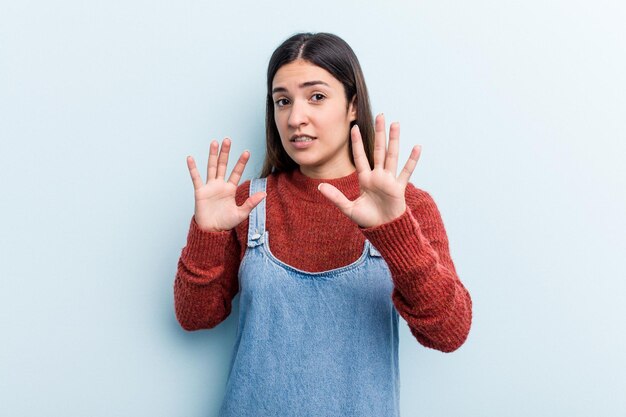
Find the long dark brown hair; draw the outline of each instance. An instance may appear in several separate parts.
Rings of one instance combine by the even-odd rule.
[[[344,86],[348,107],[355,97],[357,114],[356,120],[352,122],[350,127],[357,124],[361,133],[366,154],[371,167],[373,167],[374,132],[373,119],[367,88],[361,68],[357,58],[351,47],[342,39],[334,34],[326,33],[299,33],[284,41],[273,53],[269,62],[267,73],[266,124],[266,154],[261,173],[262,178],[274,173],[290,171],[299,167],[297,163],[286,153],[281,142],[278,130],[275,123],[274,104],[272,97],[272,85],[275,74],[281,67],[298,59],[304,60],[324,69],[336,78]],[[353,163],[352,146],[349,140],[349,148],[350,158]]]

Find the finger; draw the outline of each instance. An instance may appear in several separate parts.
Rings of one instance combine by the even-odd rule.
[[[332,185],[327,183],[321,183],[318,187],[319,191],[329,200],[339,208],[346,216],[350,217],[353,204],[342,192]]]
[[[374,168],[383,167],[385,157],[386,149],[386,143],[385,122],[384,115],[381,113],[376,117],[375,124],[374,152]]]
[[[421,154],[421,146],[419,145],[414,146],[408,159],[397,180],[402,184],[406,186],[416,166],[418,161]]]
[[[249,216],[250,212],[265,198],[267,194],[263,190],[248,197],[242,205],[238,207],[238,210],[242,219]]]
[[[390,125],[389,137],[389,141],[388,148],[385,161],[385,169],[391,172],[395,178],[397,169],[398,156],[399,148],[399,143],[400,127],[398,122],[395,122]]]
[[[193,157],[189,156],[187,158],[187,164],[190,174],[194,188],[195,189],[196,189],[200,188],[203,184],[202,179],[198,171],[194,160]]]
[[[355,166],[358,174],[370,171],[370,166],[364,148],[360,131],[356,124],[351,130],[352,149]]]
[[[229,177],[228,182],[232,183],[233,185],[237,186],[240,180],[250,156],[249,151],[245,150],[242,154],[238,160],[230,176]]]
[[[217,168],[216,179],[224,179],[226,173],[229,156],[230,146],[231,146],[231,142],[229,138],[225,138],[222,143],[221,149],[220,150],[217,164]]]
[[[210,145],[209,156],[207,166],[207,182],[210,180],[215,179],[217,170],[217,159],[219,143],[215,140],[213,140]]]

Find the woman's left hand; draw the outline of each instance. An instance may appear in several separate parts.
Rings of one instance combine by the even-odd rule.
[[[357,199],[351,201],[340,191],[335,187],[327,183],[320,184],[319,191],[332,202],[347,216],[362,228],[374,227],[391,221],[402,215],[406,211],[405,189],[415,168],[421,153],[421,146],[417,145],[413,147],[409,158],[399,176],[396,177],[399,143],[400,128],[397,122],[391,124],[389,132],[389,143],[387,148],[384,115],[376,116],[375,127],[374,160],[374,170],[371,169],[366,155],[358,126],[354,126],[351,130],[352,149],[361,193]]]

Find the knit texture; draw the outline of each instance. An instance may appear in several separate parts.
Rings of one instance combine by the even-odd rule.
[[[283,262],[304,271],[317,272],[342,267],[355,261],[362,253],[364,243],[367,238],[381,254],[391,273],[394,285],[392,300],[398,312],[406,321],[413,335],[424,346],[446,352],[457,350],[467,338],[472,321],[472,302],[468,292],[459,279],[449,252],[448,240],[440,214],[431,196],[409,183],[405,194],[407,209],[400,217],[388,223],[370,228],[361,228],[350,220],[319,192],[317,186],[323,182],[332,184],[353,201],[360,193],[356,171],[345,177],[327,180],[313,179],[305,176],[299,170],[268,176],[266,201],[267,229],[271,231],[271,252]],[[182,327],[188,330],[211,328],[219,324],[230,314],[232,300],[239,291],[237,273],[246,248],[248,225],[247,219],[235,228],[225,232],[206,232],[201,230],[192,217],[186,246],[180,256],[174,287],[176,315]],[[249,195],[249,180],[238,187],[236,199],[240,206]]]

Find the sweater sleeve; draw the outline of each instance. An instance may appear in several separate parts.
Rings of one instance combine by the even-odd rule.
[[[206,232],[200,229],[192,216],[186,244],[179,259],[174,285],[175,314],[180,324],[186,330],[195,330],[212,328],[216,326],[228,317],[230,313],[233,299],[239,291],[238,271],[242,256],[241,243],[238,239],[237,227],[229,231],[217,232]],[[249,197],[249,180],[238,186],[235,198],[237,205],[241,205]],[[247,219],[240,226],[247,228]]]
[[[397,311],[407,322],[414,337],[424,346],[446,352],[451,352],[459,348],[468,336],[472,319],[472,299],[458,277],[449,250],[447,235],[438,209],[433,199],[427,192],[420,190],[409,184],[406,193],[407,209],[403,215],[388,223],[371,228],[361,229],[365,236],[382,255],[389,267],[394,285],[392,298]]]
[[[174,285],[174,296],[176,316],[181,326],[186,330],[195,330],[215,327],[230,315],[232,300],[238,292],[238,281],[237,272],[239,264],[240,247],[236,237],[235,230],[220,232],[206,232],[201,230],[192,217],[186,245],[180,256]]]

